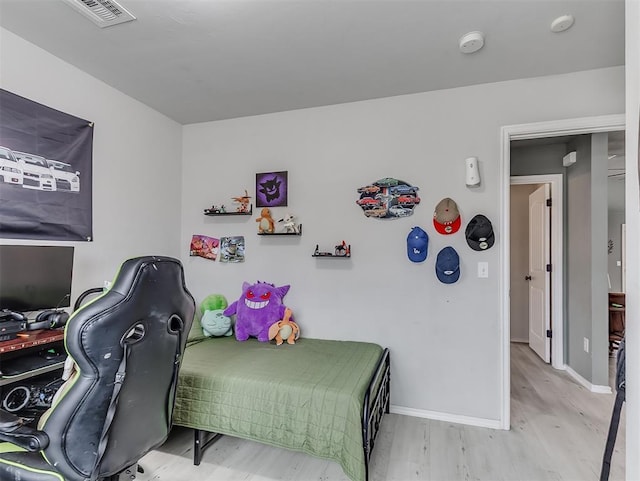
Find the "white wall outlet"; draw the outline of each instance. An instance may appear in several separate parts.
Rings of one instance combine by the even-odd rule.
[[[585,337],[583,340],[584,341],[584,345],[583,347],[585,352],[588,353],[589,353],[589,339]]]
[[[617,262],[616,260],[616,265],[617,267],[621,267],[622,264],[620,260],[618,260]]]
[[[478,278],[488,278],[488,262],[478,262]]]

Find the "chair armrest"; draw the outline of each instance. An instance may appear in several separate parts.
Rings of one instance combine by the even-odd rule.
[[[45,449],[49,444],[49,440],[48,436],[44,431],[40,431],[24,425],[24,420],[16,415],[0,409],[0,440],[9,442],[31,452],[36,452]]]

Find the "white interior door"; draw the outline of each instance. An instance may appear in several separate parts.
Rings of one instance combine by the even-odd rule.
[[[529,273],[527,277],[529,284],[529,345],[546,363],[550,363],[551,339],[546,335],[551,326],[550,311],[550,274],[547,270],[547,265],[550,265],[550,209],[547,205],[547,201],[550,197],[550,184],[543,184],[529,196]]]

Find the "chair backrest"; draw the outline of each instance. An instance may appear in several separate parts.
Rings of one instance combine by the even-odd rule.
[[[50,444],[44,451],[45,458],[69,481],[106,477],[118,473],[164,442],[170,430],[179,363],[195,313],[195,302],[185,285],[183,269],[180,261],[167,257],[150,256],[127,260],[121,267],[110,289],[82,307],[71,316],[65,329],[65,345],[69,355],[76,362],[76,370],[62,394],[42,420],[41,427],[49,436]]]

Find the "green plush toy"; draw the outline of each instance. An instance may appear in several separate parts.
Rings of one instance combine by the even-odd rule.
[[[201,324],[204,336],[213,337],[231,336],[233,332],[231,323],[231,319],[223,314],[224,309],[228,306],[226,298],[219,294],[213,294],[206,297],[202,302],[200,307],[202,312]]]

